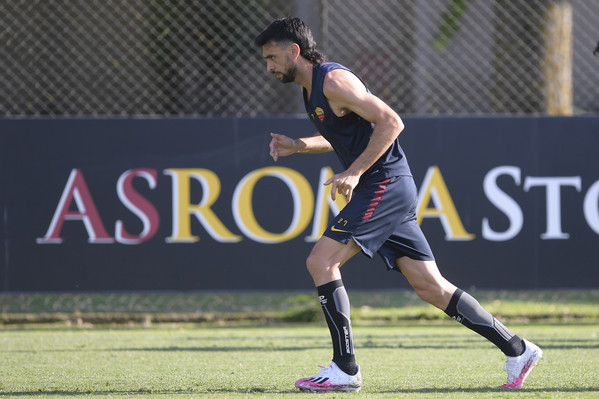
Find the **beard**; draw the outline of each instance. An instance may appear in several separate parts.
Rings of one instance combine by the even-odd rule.
[[[296,75],[296,71],[297,69],[295,65],[293,65],[285,72],[278,72],[282,75],[280,79],[282,83],[287,83],[294,82]]]

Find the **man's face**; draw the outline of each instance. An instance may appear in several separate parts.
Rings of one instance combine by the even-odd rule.
[[[267,64],[267,71],[275,75],[281,82],[286,83],[292,82],[295,80],[296,72],[296,66],[291,53],[291,47],[282,45],[271,41],[267,43],[262,47],[263,51],[263,56]]]

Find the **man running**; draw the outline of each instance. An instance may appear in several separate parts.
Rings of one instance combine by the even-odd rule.
[[[363,81],[347,68],[337,63],[327,62],[317,48],[309,28],[298,18],[289,17],[276,20],[255,38],[255,44],[261,47],[268,71],[285,83],[293,82],[302,87],[306,111],[319,132],[314,136],[295,139],[271,132],[270,153],[275,162],[280,157],[295,154],[311,154],[335,151],[344,168],[343,172],[334,175],[324,184],[331,185],[331,196],[344,195],[348,202],[313,248],[306,261],[307,267],[313,279],[332,339],[333,351],[332,363],[314,376],[298,380],[295,385],[302,390],[317,391],[359,391],[362,383],[360,368],[356,363],[351,328],[349,299],[341,278],[340,267],[360,250],[370,258],[376,252],[382,257],[388,268],[399,271],[405,276],[420,298],[442,310],[451,317],[495,344],[506,356],[507,383],[502,388],[519,388],[543,354],[539,347],[517,336],[485,310],[474,298],[445,279],[438,269],[428,243],[416,221],[417,190],[398,137],[404,126],[400,117],[384,102],[369,92]]]

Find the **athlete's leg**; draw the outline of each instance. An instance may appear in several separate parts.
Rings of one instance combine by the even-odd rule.
[[[523,341],[483,308],[472,296],[457,288],[442,276],[435,261],[422,261],[411,259],[407,257],[402,257],[396,260],[396,264],[412,286],[420,298],[442,310],[451,317],[486,338],[493,343],[508,356],[520,356],[525,350]]]
[[[419,297],[423,300],[433,305],[442,310],[446,309],[456,288],[456,287],[442,276],[437,266],[435,261],[425,261],[415,260],[408,257],[401,257],[395,261],[399,269],[404,275]]]
[[[360,250],[352,239],[346,245],[325,236],[323,236],[316,244],[307,259],[307,267],[314,281],[318,294],[320,303],[331,335],[333,347],[333,361],[342,371],[350,375],[358,373],[358,367],[355,360],[352,335],[351,331],[350,304],[348,296],[341,279],[340,267]]]
[[[353,240],[349,240],[346,245],[323,235],[314,246],[306,261],[307,268],[314,281],[316,287],[341,278],[340,267],[358,252],[361,250]]]

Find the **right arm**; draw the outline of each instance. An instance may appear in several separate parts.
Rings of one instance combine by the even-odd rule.
[[[314,136],[295,139],[279,134],[271,133],[272,138],[269,147],[271,156],[275,162],[277,161],[279,156],[288,156],[296,153],[309,154],[325,153],[334,150],[327,140],[318,133]]]

